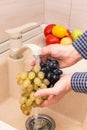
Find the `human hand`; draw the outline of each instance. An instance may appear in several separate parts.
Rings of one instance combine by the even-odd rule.
[[[72,74],[68,74],[62,77],[61,78],[58,82],[57,81],[53,88],[50,88],[38,90],[35,94],[36,97],[48,96],[47,100],[46,100],[40,105],[38,106],[40,107],[44,107],[58,102],[65,94],[71,90],[71,83],[70,82]]]
[[[43,60],[45,56],[45,58],[50,57],[54,59],[57,59],[59,63],[60,68],[68,67],[76,63],[83,58],[82,57],[77,51],[78,50],[74,50],[76,49],[71,45],[66,46],[58,44],[54,44],[52,45],[53,44],[46,46],[42,48],[42,58]]]

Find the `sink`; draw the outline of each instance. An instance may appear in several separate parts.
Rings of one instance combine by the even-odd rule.
[[[2,121],[0,121],[0,129],[3,130],[18,130],[16,129]]]
[[[56,124],[56,126],[55,130],[87,130],[87,95],[83,94],[77,94],[72,91],[69,93],[61,99],[58,103],[45,108],[41,108],[40,111],[41,114],[46,114],[52,117]],[[9,81],[9,69],[8,55],[9,51],[0,55],[0,120],[4,122],[5,122],[18,130],[26,130],[25,125],[26,120],[30,117],[23,115],[20,109],[19,99],[20,93],[19,86],[17,86],[16,82],[16,78],[14,82],[13,81],[13,76],[11,76]],[[77,71],[86,71],[86,68],[87,64],[85,60],[82,60],[82,61],[75,65],[69,68],[63,70],[65,74],[66,73]],[[39,38],[37,36],[36,39],[31,40],[30,43],[39,43],[38,40],[40,38],[40,40],[41,40],[41,36],[39,36]],[[18,71],[13,68],[12,72],[10,72],[10,74],[12,74],[13,75],[14,71]],[[13,89],[14,83],[15,85],[15,89]],[[41,42],[40,43],[39,45],[43,43]],[[32,56],[31,59],[29,60],[32,60]],[[11,82],[13,83],[10,83]]]

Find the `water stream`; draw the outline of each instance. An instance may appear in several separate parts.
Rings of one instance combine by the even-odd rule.
[[[42,127],[40,122],[38,118],[39,114],[39,108],[35,107],[37,108],[33,108],[33,112],[34,120],[34,130],[37,130]]]

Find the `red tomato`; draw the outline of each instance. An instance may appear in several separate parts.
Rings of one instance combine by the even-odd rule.
[[[59,43],[58,44],[60,43],[60,39],[57,37],[51,34],[49,34],[46,38],[46,45],[55,44]]]
[[[44,29],[44,35],[46,36],[52,33],[52,28],[56,25],[54,24],[51,24],[47,25]]]

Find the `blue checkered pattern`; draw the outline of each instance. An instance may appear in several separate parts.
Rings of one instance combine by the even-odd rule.
[[[77,72],[73,74],[71,80],[71,84],[72,88],[75,92],[86,93],[87,95],[87,72],[82,72],[84,73],[80,72]],[[77,40],[72,43],[74,44],[72,44],[77,51],[81,54],[84,59],[87,59],[87,31],[85,31],[82,36],[80,36]]]
[[[87,59],[87,31],[86,31],[82,34],[84,35],[81,35],[78,39],[74,41],[72,45],[76,48],[77,51],[81,54],[83,58]]]
[[[77,72],[75,73],[74,73],[71,79],[71,84],[72,88],[75,92],[86,93],[87,95],[87,72]]]

